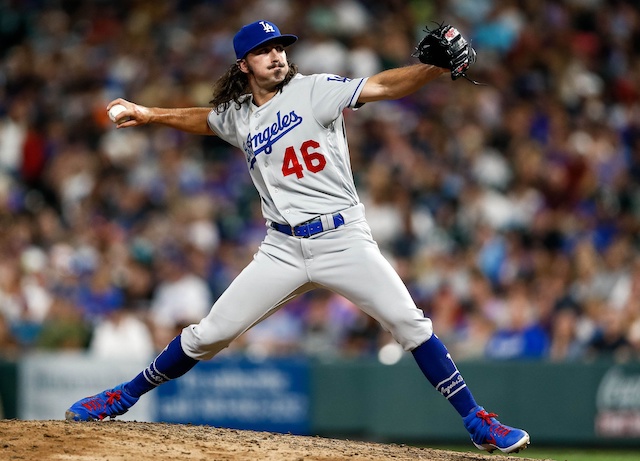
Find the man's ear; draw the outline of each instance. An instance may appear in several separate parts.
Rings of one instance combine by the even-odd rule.
[[[247,63],[245,59],[241,59],[237,61],[237,64],[240,70],[244,73],[249,73],[249,69]]]

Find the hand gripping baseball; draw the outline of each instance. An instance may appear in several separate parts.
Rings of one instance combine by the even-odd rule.
[[[457,29],[450,25],[440,24],[437,28],[432,30],[426,29],[426,35],[418,44],[412,56],[417,58],[423,63],[445,68],[450,70],[452,81],[462,77],[466,78],[471,81],[466,75],[466,72],[469,68],[476,60],[476,53],[469,43],[461,34]]]
[[[116,122],[118,128],[135,126],[145,124],[149,122],[149,113],[148,108],[132,103],[121,98],[111,101],[106,108],[110,118],[115,124]]]

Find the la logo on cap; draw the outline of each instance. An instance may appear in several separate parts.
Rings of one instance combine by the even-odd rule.
[[[263,28],[264,32],[268,33],[272,33],[276,31],[275,30],[273,26],[269,23],[265,21],[259,21],[259,24],[261,24]]]

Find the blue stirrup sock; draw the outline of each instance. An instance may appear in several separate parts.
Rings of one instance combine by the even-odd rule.
[[[465,417],[478,405],[457,368],[445,346],[434,333],[430,339],[413,350],[412,353],[419,367],[425,376],[435,389],[443,395],[454,407],[462,417]]]
[[[196,365],[199,361],[186,355],[181,346],[180,339],[181,335],[177,335],[169,344],[155,359],[148,367],[123,387],[130,396],[139,397],[160,385],[168,381],[182,376]]]

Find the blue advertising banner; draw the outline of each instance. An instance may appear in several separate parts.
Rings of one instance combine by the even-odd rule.
[[[309,365],[305,359],[277,359],[253,362],[244,357],[224,357],[201,363],[181,378],[171,381],[157,388],[157,421],[175,423],[186,423],[238,429],[286,433],[305,435],[309,433],[310,422],[309,395]]]

